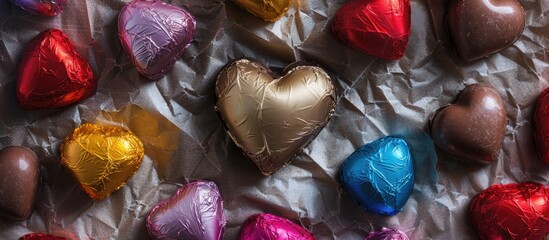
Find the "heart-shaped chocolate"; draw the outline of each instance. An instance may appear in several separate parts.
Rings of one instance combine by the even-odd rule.
[[[17,81],[17,96],[20,104],[23,108],[29,109],[61,108],[78,102],[95,94],[97,87],[97,80],[94,75],[89,64],[79,55],[65,33],[57,29],[51,29],[43,32],[36,37],[24,50],[19,68],[19,75]]]
[[[312,234],[300,226],[287,219],[269,214],[263,213],[250,217],[243,225],[239,239],[240,240],[256,240],[260,239],[265,240],[313,240],[315,239]]]
[[[538,97],[534,116],[534,138],[538,155],[544,163],[549,164],[549,88],[541,93]]]
[[[262,1],[254,0],[233,0],[236,4],[256,16],[270,22],[274,22],[283,16],[288,10],[292,4],[292,0],[260,0]]]
[[[61,146],[61,162],[72,174],[77,180],[82,188],[92,199],[99,200],[105,198],[115,191],[123,186],[129,178],[135,174],[141,164],[144,154],[143,143],[132,133],[119,127],[103,126],[88,123],[80,126],[65,138],[64,142]]]
[[[430,121],[430,131],[433,141],[438,148],[444,152],[454,157],[466,160],[472,160],[487,163],[494,161],[498,156],[501,149],[504,137],[506,124],[506,113],[502,98],[495,89],[488,85],[480,84],[475,84],[466,87],[459,95],[455,103],[437,110],[437,111]]]
[[[523,183],[521,184],[494,185],[474,197],[470,205],[470,217],[473,224],[476,229],[480,239],[486,240],[501,239],[516,239],[543,240],[549,235],[549,189],[542,185],[537,183]]]
[[[66,4],[66,0],[10,0],[16,5],[17,5],[31,14],[49,16],[54,16],[62,12],[64,7]]]
[[[369,211],[377,214],[388,215],[393,215],[399,213],[405,204],[413,191],[415,175],[412,158],[407,144],[403,139],[395,137],[385,137],[361,147],[345,160],[340,169],[340,181],[345,189],[358,204]]]
[[[353,0],[342,7],[336,14],[333,24],[332,30],[336,36],[349,45],[368,54],[379,57],[389,59],[399,59],[403,56],[407,46],[410,33],[411,19],[411,9],[409,0]]]
[[[0,152],[0,215],[15,220],[23,220],[27,218],[32,214],[38,193],[38,188],[40,176],[38,159],[34,152],[25,147],[5,147]]]
[[[309,144],[328,121],[334,111],[335,105],[335,89],[328,74],[319,67],[309,66],[298,66],[288,71],[286,75],[277,79],[273,79],[266,67],[250,60],[243,59],[234,62],[219,74],[216,85],[216,94],[217,98],[216,109],[225,123],[230,137],[235,143],[259,168],[266,175],[270,175],[287,164],[294,158]]]
[[[151,211],[147,217],[147,228],[150,235],[153,239],[189,239],[212,240],[222,240],[226,221],[223,211],[223,202],[217,187],[214,182],[206,181],[193,181],[178,190],[171,198],[156,205]]]
[[[502,50],[512,45],[521,36],[525,26],[525,13],[520,3],[515,0],[454,0],[450,3],[446,18],[450,37],[459,56],[465,60],[470,61],[476,60]]]
[[[18,239],[21,240],[67,240],[66,238],[62,237],[55,236],[47,234],[39,233],[31,233],[33,234],[28,234],[23,236]]]
[[[393,229],[382,227],[381,229],[370,232],[368,236],[364,239],[367,240],[409,240],[409,239],[405,233],[401,231]]]
[[[152,80],[156,80],[161,78],[169,72],[188,46],[194,38],[196,22],[194,17],[188,12],[180,8],[163,2],[159,0],[134,0],[123,7],[119,15],[118,22],[119,38],[127,54],[139,73]]]

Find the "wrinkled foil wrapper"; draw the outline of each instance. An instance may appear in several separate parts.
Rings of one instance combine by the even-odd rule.
[[[28,109],[36,109],[61,108],[78,102],[95,94],[97,87],[97,80],[88,62],[81,56],[76,51],[73,45],[64,32],[58,29],[49,29],[41,33],[30,43],[26,47],[19,63],[19,72],[17,82],[17,96],[22,107]]]
[[[364,239],[367,240],[409,240],[409,239],[406,234],[401,231],[393,229],[382,227],[381,229],[373,231]]]
[[[54,236],[53,235],[38,233],[30,233],[32,234],[27,234],[19,238],[19,240],[66,240],[66,238]]]
[[[226,223],[226,219],[223,212],[223,202],[217,187],[213,182],[201,180],[197,180],[190,183],[181,188],[169,199],[158,204],[152,209],[147,218],[147,228],[150,235],[153,239],[190,239],[219,240],[223,239],[224,228]]]
[[[162,78],[166,73],[172,69],[175,63],[181,56],[184,50],[189,46],[195,35],[196,22],[194,16],[187,11],[176,6],[171,5],[158,0],[137,0],[131,2],[124,6],[119,15],[118,20],[118,28],[120,41],[126,52],[136,68],[138,72],[150,79],[155,80]]]
[[[47,16],[54,16],[60,14],[63,10],[63,9],[66,4],[66,0],[10,0],[16,5],[17,5],[31,14]]]
[[[73,175],[80,184],[82,188],[92,199],[99,200],[106,198],[113,192],[124,186],[127,180],[133,176],[140,166],[144,156],[144,151],[142,142],[132,133],[119,127],[105,126],[94,124],[86,123],[76,129],[66,137],[61,147],[61,162]]]
[[[413,167],[413,162],[408,145],[403,139],[395,137],[385,137],[360,147],[357,151],[350,155],[340,168],[340,181],[344,188],[358,204],[373,213],[385,215],[394,215],[402,210],[413,190],[414,186],[415,173]]]
[[[537,183],[523,183],[520,184],[494,185],[479,194],[472,200],[470,208],[470,217],[478,233],[481,240],[504,239],[516,239],[543,240],[549,235],[549,188]]]
[[[462,62],[445,42],[436,38],[428,1],[411,0],[411,35],[405,55],[399,61],[388,61],[364,54],[342,43],[331,33],[332,19],[347,0],[295,0],[286,14],[275,23],[267,23],[243,10],[231,1],[215,0],[168,0],[164,2],[189,10],[197,19],[196,38],[164,79],[152,82],[139,74],[124,51],[118,37],[117,17],[127,0],[107,1],[69,1],[61,15],[51,18],[30,15],[9,1],[0,2],[0,146],[21,145],[31,148],[41,160],[41,189],[33,215],[21,223],[0,219],[0,239],[13,239],[32,232],[42,232],[73,239],[140,239],[147,235],[146,216],[155,205],[173,195],[179,187],[195,179],[207,179],[216,183],[223,198],[227,222],[224,239],[238,239],[242,224],[251,216],[265,211],[288,219],[307,229],[318,239],[361,240],[379,226],[402,230],[412,239],[476,239],[476,233],[468,217],[468,206],[474,196],[494,184],[533,181],[543,183],[549,182],[549,169],[536,156],[532,131],[532,120],[536,99],[540,92],[549,86],[549,54],[546,50],[549,45],[549,2],[540,0],[521,0],[527,15],[525,32],[514,45],[485,59],[470,63]],[[233,61],[244,57],[257,59],[278,71],[296,60],[315,61],[330,75],[337,90],[336,108],[333,117],[318,135],[293,162],[269,177],[264,177],[231,140],[215,110],[215,82],[220,71]],[[62,28],[100,79],[97,94],[78,104],[56,110],[26,111],[18,107],[15,91],[16,70],[24,47],[41,32],[52,28]],[[507,122],[503,149],[497,161],[487,166],[479,166],[453,161],[443,154],[438,155],[425,129],[427,121],[437,109],[452,102],[465,85],[479,82],[492,84],[505,102]],[[89,198],[60,161],[60,146],[66,135],[85,122],[120,126],[132,131],[144,143],[145,155],[141,167],[125,186],[106,199],[96,202]],[[347,157],[362,145],[388,135],[402,137],[409,144],[416,174],[414,189],[402,212],[390,218],[364,212],[340,186],[338,179],[339,167]]]
[[[315,238],[305,229],[287,219],[270,214],[262,213],[249,218],[243,225],[239,240],[256,240],[260,239],[267,240],[314,240]]]
[[[405,53],[408,43],[411,25],[411,15],[410,0],[373,0],[369,1],[359,0],[353,0],[341,8],[337,13],[334,19],[332,29],[335,35],[350,46],[371,55],[387,59],[400,59]]]
[[[288,10],[292,4],[292,0],[260,0],[262,1],[254,0],[232,0],[236,4],[240,6],[247,11],[252,14],[264,20],[265,21],[274,22],[283,16]]]
[[[246,59],[242,59],[234,62],[219,74],[216,84],[216,109],[226,125],[228,134],[234,142],[258,167],[263,174],[270,175],[289,163],[294,158],[307,146],[327,123],[333,114],[335,105],[335,89],[331,79],[323,69],[313,66],[296,66],[288,71],[284,76],[275,79],[269,72],[268,68],[260,64]]]

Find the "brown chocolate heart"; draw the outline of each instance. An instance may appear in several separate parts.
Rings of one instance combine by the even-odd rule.
[[[521,35],[525,26],[525,14],[521,5],[515,0],[454,0],[450,3],[446,18],[450,36],[457,52],[460,57],[468,61],[476,60],[502,50],[512,45]]]
[[[299,66],[292,68],[284,77],[273,79],[266,67],[258,63],[245,59],[234,62],[219,74],[216,85],[216,109],[225,123],[230,137],[235,143],[259,168],[266,175],[270,175],[288,163],[302,151],[314,138],[331,117],[335,107],[335,89],[328,74],[319,67],[311,66]]]
[[[14,146],[5,148],[0,151],[0,215],[16,220],[23,220],[29,217],[33,211],[36,198],[38,193],[39,173],[39,168],[38,159],[34,152],[27,148]]]
[[[475,84],[467,87],[461,92],[455,104],[444,107],[438,110],[432,118],[430,122],[430,132],[434,142],[437,147],[444,152],[450,155],[461,159],[478,161],[483,162],[490,162],[496,159],[502,146],[505,131],[506,121],[506,114],[503,102],[501,97],[495,89],[488,85],[480,84]]]

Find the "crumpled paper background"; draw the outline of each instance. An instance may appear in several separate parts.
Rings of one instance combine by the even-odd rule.
[[[545,46],[549,46],[549,2],[542,0],[520,0],[527,13],[526,27],[521,39],[511,47],[486,59],[470,63],[461,62],[444,41],[437,40],[428,1],[412,0],[412,32],[405,56],[399,61],[387,61],[363,54],[342,44],[331,34],[331,22],[336,12],[347,0],[296,0],[286,15],[276,23],[266,23],[242,10],[228,0],[170,0],[166,2],[185,8],[197,17],[197,34],[195,40],[167,76],[153,83],[137,73],[120,45],[116,24],[118,12],[127,1],[70,1],[61,16],[50,18],[30,15],[8,1],[2,0],[0,6],[0,146],[23,145],[35,151],[41,160],[42,184],[34,214],[24,222],[0,221],[0,239],[15,239],[29,232],[45,232],[73,239],[146,239],[145,217],[155,204],[172,195],[178,187],[194,179],[208,179],[217,183],[223,196],[227,223],[224,239],[237,239],[241,224],[252,214],[267,212],[288,218],[306,227],[319,239],[363,239],[372,228],[382,226],[396,228],[406,232],[411,239],[476,239],[475,232],[468,220],[468,205],[473,196],[493,184],[530,181],[545,183],[549,180],[549,167],[542,164],[536,156],[532,136],[532,120],[536,97],[548,84],[549,73],[548,54]],[[332,76],[338,91],[336,113],[321,133],[292,164],[266,178],[237,148],[228,137],[214,109],[214,85],[217,75],[226,64],[243,57],[254,58],[278,70],[297,60],[317,61]],[[57,110],[25,111],[17,105],[15,90],[18,63],[24,46],[40,32],[50,28],[63,29],[100,79],[98,94],[80,104]],[[465,85],[477,82],[488,83],[496,87],[506,103],[508,121],[503,150],[497,162],[487,166],[456,162],[435,150],[424,128],[435,109],[450,103]],[[143,140],[146,155],[141,167],[127,185],[103,201],[94,202],[84,193],[59,161],[59,147],[66,135],[85,121],[127,127]],[[400,214],[390,217],[372,215],[361,210],[340,187],[336,178],[340,164],[358,147],[386,135],[403,136],[410,145],[415,163],[416,179],[413,194]]]

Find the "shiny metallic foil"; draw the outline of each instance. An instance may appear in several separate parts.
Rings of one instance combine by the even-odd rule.
[[[473,224],[476,229],[481,240],[505,239],[517,239],[540,240],[546,239],[549,234],[549,189],[543,185],[536,183],[521,183],[519,184],[495,185],[490,187],[473,198],[470,207],[470,217]]]
[[[160,79],[170,71],[194,38],[195,33],[196,21],[193,15],[187,11],[178,7],[163,2],[159,0],[149,0],[147,1],[137,0],[129,3],[123,7],[119,14],[118,23],[119,38],[126,52],[137,69],[138,72],[152,80]]]
[[[146,225],[150,236],[154,239],[177,239],[186,240],[190,239],[211,240],[219,240],[223,239],[224,228],[226,223],[226,219],[223,210],[223,201],[215,183],[210,181],[198,180],[187,184],[176,192],[171,198],[160,203],[155,206],[148,215]]]
[[[97,81],[88,62],[77,53],[74,47],[64,32],[57,29],[51,29],[43,32],[36,37],[28,44],[23,53],[19,67],[19,73],[17,81],[17,97],[21,106],[26,109],[35,109],[58,108],[64,107],[78,102],[95,94],[97,87]]]
[[[119,127],[113,127],[87,123],[80,126],[67,136],[61,148],[61,162],[73,175],[80,184],[82,188],[92,199],[99,200],[106,198],[113,192],[122,187],[129,178],[133,176],[141,164],[144,154],[144,150],[142,142],[132,133]]]
[[[19,238],[19,240],[66,240],[66,238],[62,237],[55,236],[47,234],[39,233],[34,233],[30,234],[27,234]]]
[[[407,48],[411,25],[411,13],[410,0],[353,0],[342,7],[337,13],[334,19],[332,30],[336,36],[349,45],[368,54],[379,57],[393,60],[402,58]]]
[[[38,15],[49,16],[54,16],[60,14],[63,10],[66,4],[66,0],[11,0],[12,2],[28,12],[32,14]]]
[[[409,239],[406,234],[401,231],[393,229],[382,227],[381,229],[373,231],[369,233],[365,240],[409,240]]]
[[[539,157],[544,163],[549,164],[549,88],[547,88],[538,97],[536,106],[535,110],[534,123],[534,136],[537,152]]]
[[[217,98],[216,108],[227,127],[228,134],[237,146],[256,164],[263,174],[270,175],[287,164],[294,158],[309,144],[328,121],[333,113],[335,106],[335,89],[330,78],[325,71],[318,67],[310,66],[298,66],[288,71],[285,76],[275,79],[269,74],[267,67],[247,59],[243,59],[234,62],[222,71],[218,77],[215,90]]]
[[[262,213],[251,217],[243,224],[239,240],[313,240],[315,239],[312,234],[300,226],[287,219],[270,214]]]
[[[252,14],[266,21],[274,22],[283,16],[288,10],[292,4],[292,0],[233,0],[234,4],[235,3]]]
[[[407,143],[402,139],[395,137],[385,137],[361,147],[348,158],[342,165],[340,169],[340,180],[344,188],[359,205],[376,214],[389,215],[394,215],[401,211],[413,191],[415,175],[412,158]]]

